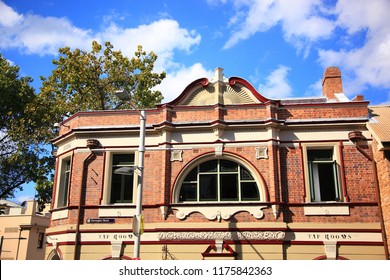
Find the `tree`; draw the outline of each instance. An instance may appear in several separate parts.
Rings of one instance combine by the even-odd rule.
[[[146,54],[140,45],[131,60],[119,51],[114,51],[112,44],[106,41],[104,51],[101,45],[93,41],[91,53],[77,49],[72,51],[69,47],[59,48],[59,58],[53,61],[55,68],[49,78],[41,77],[42,85],[38,96],[30,85],[32,79],[28,77],[19,77],[19,67],[11,65],[0,55],[0,115],[0,198],[13,198],[15,190],[22,189],[22,185],[31,181],[36,182],[37,197],[41,210],[45,202],[50,202],[53,180],[54,159],[51,154],[50,140],[57,136],[52,124],[61,121],[68,116],[79,111],[118,109],[132,108],[128,102],[124,103],[115,96],[115,90],[127,90],[131,95],[132,103],[139,108],[152,108],[162,100],[162,93],[153,89],[165,78],[165,72],[155,74],[153,70],[157,55],[152,52]]]
[[[52,158],[44,155],[41,145],[43,140],[48,134],[39,115],[45,110],[37,104],[37,96],[33,88],[30,84],[33,80],[29,77],[20,77],[19,72],[19,67],[11,65],[0,53],[0,118],[0,198],[3,199],[13,198],[15,190],[22,190],[23,184],[45,177],[53,163]]]
[[[116,97],[115,92],[119,90],[127,90],[131,95],[131,103],[138,108],[151,108],[161,101],[163,97],[160,91],[153,90],[166,76],[165,72],[157,73],[153,72],[157,55],[152,52],[148,54],[142,50],[142,46],[138,46],[137,50],[131,59],[123,55],[121,51],[114,51],[111,42],[105,42],[104,47],[93,40],[91,53],[78,49],[72,50],[68,47],[59,48],[59,59],[53,61],[55,68],[49,77],[41,77],[42,85],[38,99],[41,106],[43,121],[49,125],[59,122],[65,118],[79,111],[123,109],[131,109],[130,102],[123,102]],[[51,181],[41,176],[42,180],[38,180],[36,188],[41,202],[44,203],[49,196],[53,185]],[[52,139],[56,136],[52,134],[44,139]],[[50,108],[49,112],[44,112],[45,108]]]
[[[69,47],[59,48],[60,58],[52,61],[56,67],[52,72],[51,76],[47,78],[41,77],[43,84],[41,90],[40,97],[53,111],[57,122],[67,115],[73,114],[79,111],[119,109],[131,108],[129,103],[124,103],[115,96],[116,90],[126,90],[131,93],[132,103],[139,108],[152,108],[163,99],[161,92],[152,89],[157,85],[165,78],[165,71],[159,74],[153,72],[154,64],[158,56],[152,52],[146,54],[139,45],[134,57],[130,59],[122,54],[121,51],[114,51],[111,43],[106,41],[104,51],[100,44],[93,40],[91,53],[77,49],[72,51]]]

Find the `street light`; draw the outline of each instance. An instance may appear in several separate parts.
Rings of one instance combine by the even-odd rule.
[[[145,110],[138,110],[130,101],[130,95],[127,91],[123,90],[124,91],[116,91],[116,95],[120,100],[125,101],[129,101],[130,105],[134,109],[139,113],[140,117],[140,141],[138,151],[139,152],[138,159],[138,166],[134,167],[121,167],[114,171],[114,173],[119,174],[126,175],[130,175],[137,172],[138,178],[137,193],[136,208],[136,212],[134,217],[132,218],[136,220],[135,232],[133,227],[135,237],[134,248],[134,259],[140,259],[140,248],[141,232],[142,210],[142,203],[143,181],[144,164],[145,142],[145,133],[146,115]]]

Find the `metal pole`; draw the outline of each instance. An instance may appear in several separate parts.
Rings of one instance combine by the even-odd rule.
[[[146,115],[144,110],[140,110],[140,142],[138,152],[139,150],[138,159],[138,182],[137,193],[136,210],[136,214],[134,217],[137,221],[137,227],[134,233],[135,237],[134,248],[134,259],[140,259],[140,246],[141,236],[140,229],[141,231],[142,208],[142,203],[143,181],[144,162],[145,144],[145,135]]]

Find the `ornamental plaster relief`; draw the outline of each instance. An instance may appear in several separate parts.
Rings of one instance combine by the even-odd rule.
[[[177,210],[176,217],[181,220],[183,220],[192,213],[201,213],[205,217],[210,220],[216,220],[221,221],[221,219],[228,220],[235,214],[239,212],[248,212],[253,215],[257,219],[262,219],[264,216],[264,212],[261,210],[268,207],[266,206],[238,206],[234,207],[228,206],[202,206],[186,206],[174,207],[173,209]]]

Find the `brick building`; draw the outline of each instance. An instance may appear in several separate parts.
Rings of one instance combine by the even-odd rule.
[[[144,233],[141,238],[141,259],[308,259],[384,259],[388,257],[385,249],[384,230],[378,205],[378,192],[372,163],[366,156],[372,156],[372,137],[366,125],[369,118],[368,103],[361,95],[350,101],[343,93],[341,75],[337,67],[326,68],[323,79],[323,93],[322,97],[277,100],[271,100],[255,90],[246,80],[238,77],[224,78],[221,68],[217,68],[212,79],[201,78],[189,84],[175,100],[146,111],[146,147],[144,167],[143,198]],[[132,231],[137,191],[137,176],[116,175],[115,170],[121,167],[134,167],[138,160],[139,126],[139,113],[135,110],[78,112],[60,124],[59,136],[52,143],[58,147],[50,229],[47,233],[48,248],[46,254],[48,259],[129,259],[133,256],[134,238]]]
[[[372,135],[373,141],[373,157],[371,158],[378,175],[376,179],[378,184],[380,199],[379,199],[381,210],[384,232],[384,238],[387,245],[387,255],[390,250],[390,246],[389,242],[390,238],[390,161],[390,105],[383,105],[381,106],[369,106],[370,116],[370,121],[367,126]]]

